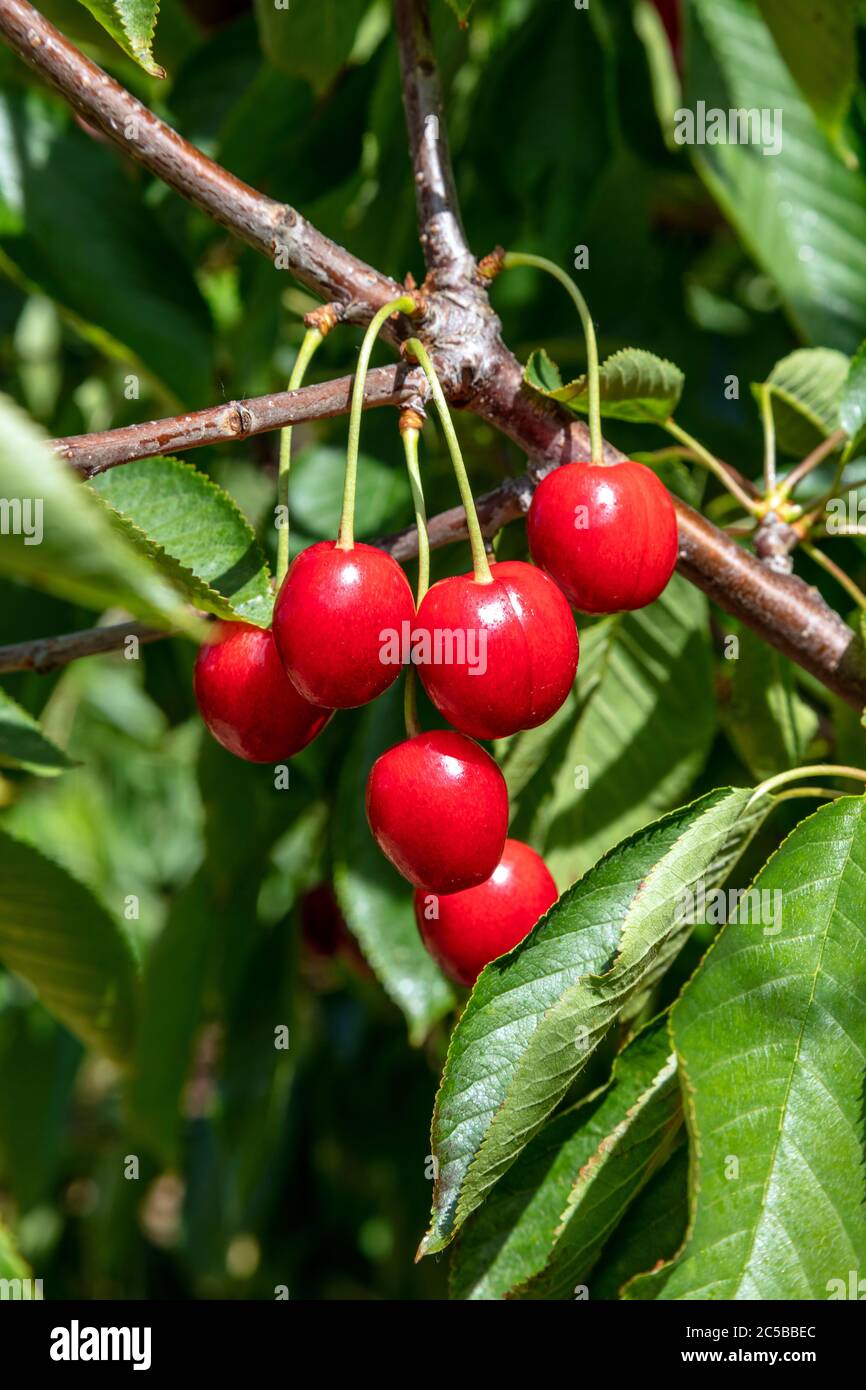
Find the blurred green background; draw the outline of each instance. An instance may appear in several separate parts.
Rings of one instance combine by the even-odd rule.
[[[363,772],[376,750],[399,737],[399,700],[341,717],[293,765],[289,792],[274,790],[272,771],[236,763],[202,732],[190,692],[194,647],[179,639],[143,648],[141,661],[95,657],[54,674],[7,676],[3,684],[77,763],[59,779],[0,774],[0,824],[70,869],[127,928],[146,969],[147,1024],[131,1096],[110,1063],[86,1051],[11,975],[0,972],[0,1212],[50,1297],[251,1298],[428,1298],[446,1294],[446,1260],[411,1263],[429,1208],[428,1123],[454,1001],[439,977],[413,982],[407,894],[375,855],[363,819]],[[541,253],[569,267],[579,246],[590,248],[583,279],[605,354],[632,343],[673,359],[688,374],[681,423],[750,476],[759,475],[762,448],[750,384],[800,342],[852,352],[866,335],[866,175],[856,164],[864,148],[863,34],[852,25],[838,77],[845,110],[806,99],[752,0],[650,5],[647,0],[593,0],[587,13],[561,0],[477,0],[465,28],[445,0],[432,3],[465,228],[479,257],[497,244]],[[0,48],[0,375],[3,389],[54,437],[101,429],[283,388],[312,299],[112,149]],[[238,0],[163,0],[154,50],[168,77],[153,80],[124,57],[76,0],[51,0],[42,11],[200,148],[394,277],[423,277],[390,11],[385,0],[318,4],[302,42],[287,12]],[[857,716],[746,637],[748,659],[796,709],[796,750],[754,736],[766,711],[733,687],[704,601],[679,580],[658,608],[632,619],[593,718],[558,746],[558,785],[529,784],[517,802],[517,829],[549,855],[563,884],[628,831],[702,787],[744,781],[800,752],[864,758]],[[583,347],[571,306],[556,285],[517,271],[492,290],[509,342],[521,358],[543,343],[569,377],[583,370]],[[347,422],[298,428],[292,478],[293,548],[335,532]],[[680,150],[664,134],[673,107],[694,100],[783,109],[787,138],[777,159],[748,148]],[[363,422],[358,534],[370,539],[409,524],[411,513],[394,416],[379,410]],[[196,452],[194,459],[240,502],[272,557],[276,435]],[[0,643],[91,627],[95,614],[3,579],[0,583]],[[524,468],[516,449],[468,415],[457,422],[477,492]],[[423,444],[429,512],[455,504],[454,481],[432,425]],[[314,363],[317,379],[351,371],[361,334],[343,327],[329,337]],[[571,772],[606,737],[605,774],[581,802]],[[663,435],[623,424],[612,435],[624,449],[661,449]],[[863,550],[844,541],[833,554],[862,582]],[[376,969],[365,963],[330,894],[332,882]],[[467,568],[467,546],[436,556],[438,575]],[[849,600],[802,560],[799,568],[845,611]],[[695,501],[702,486],[678,467],[668,480]],[[501,553],[523,554],[522,526],[500,537]],[[684,99],[660,11],[681,55]],[[727,505],[710,487],[703,498],[718,517]],[[289,1049],[272,1045],[279,1025],[289,1027]],[[698,941],[667,985],[689,972]],[[620,691],[641,683],[632,708]]]

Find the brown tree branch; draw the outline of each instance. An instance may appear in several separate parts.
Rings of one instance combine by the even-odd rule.
[[[475,263],[462,226],[445,128],[445,118],[439,78],[433,47],[427,5],[414,0],[395,0],[395,20],[401,71],[403,99],[412,154],[420,239],[428,269],[433,275],[436,288],[442,289],[453,283],[462,284],[473,273]]]
[[[86,478],[126,462],[245,438],[292,424],[344,415],[349,412],[353,377],[346,377],[289,391],[229,403],[209,409],[90,434],[51,440],[53,449]],[[421,370],[401,363],[371,370],[366,379],[365,407],[401,406],[426,397],[426,380]]]
[[[587,455],[586,426],[524,386],[520,365],[502,342],[498,320],[465,246],[455,200],[443,124],[431,149],[423,140],[426,118],[441,111],[431,47],[426,0],[397,0],[402,60],[422,222],[432,274],[423,322],[412,326],[427,344],[452,404],[469,408],[514,440],[530,457],[531,477],[481,500],[488,527],[522,509],[529,485],[553,465]],[[256,193],[192,147],[74,49],[24,0],[0,0],[0,29],[15,50],[55,86],[83,116],[154,173],[245,241],[287,268],[312,289],[343,307],[343,317],[363,322],[400,287],[324,237],[294,211]],[[854,705],[866,705],[866,658],[862,645],[838,615],[797,578],[772,572],[685,505],[678,503],[681,571],[722,606]],[[434,522],[439,544],[464,533],[460,508]],[[406,335],[407,324],[397,320],[386,329],[393,342]],[[396,538],[390,544],[405,556],[412,542]],[[618,452],[607,445],[607,457],[615,461]],[[181,446],[160,441],[159,449]]]
[[[680,570],[717,602],[723,594],[722,606],[789,656],[856,708],[863,707],[866,675],[862,652],[851,629],[827,607],[819,593],[799,579],[769,573],[758,562],[685,504],[677,502],[680,530]],[[0,673],[23,670],[46,672],[80,657],[122,647],[131,632],[148,642],[169,634],[132,622],[0,648]],[[527,474],[506,480],[501,486],[477,499],[476,506],[484,535],[493,537],[502,526],[526,514],[537,479]],[[464,508],[458,506],[429,519],[430,547],[437,548],[468,538]],[[377,543],[402,562],[417,555],[417,536],[414,526]],[[709,546],[716,555],[714,571],[709,572],[704,557]],[[791,634],[803,632],[804,642],[792,640]],[[775,625],[768,639],[768,614]],[[731,592],[737,595],[736,606],[730,603]]]
[[[10,47],[56,89],[85,121],[103,132],[125,154],[132,157],[208,215],[316,293],[339,304],[346,320],[365,322],[377,308],[400,293],[400,286],[323,235],[294,209],[260,194],[195,148],[85,56],[25,0],[0,0],[0,32]]]
[[[140,642],[147,643],[167,637],[170,633],[130,619],[129,621],[92,628],[74,633],[0,646],[0,673],[27,671],[46,674],[81,657],[104,653],[122,648],[128,639],[133,636]]]

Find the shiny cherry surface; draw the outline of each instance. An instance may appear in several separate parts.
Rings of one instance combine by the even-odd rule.
[[[527,533],[532,559],[554,580],[575,608],[584,613],[599,614],[638,609],[658,599],[673,574],[678,554],[677,519],[670,493],[652,470],[632,460],[609,466],[573,463],[559,467],[545,477],[535,491],[527,519]]]
[[[272,632],[242,622],[216,624],[211,640],[201,646],[195,662],[193,681],[196,700],[205,724],[216,739],[232,753],[251,762],[279,762],[299,752],[316,737],[331,717],[331,711],[312,705],[301,696],[289,680],[276,649]]]
[[[402,666],[392,655],[404,625],[409,633],[414,615],[414,600],[404,572],[392,557],[376,547],[358,543],[346,551],[332,542],[318,542],[300,553],[291,564],[275,604],[273,627],[278,651],[293,683],[306,700],[330,708],[351,708],[365,704],[384,692],[399,675]]]
[[[508,826],[508,796],[503,774],[489,754],[471,739],[451,730],[424,732],[388,750],[373,764],[367,784],[366,808],[369,825],[383,853],[413,885],[435,893],[450,894],[483,883],[492,874],[502,855]]]
[[[442,580],[430,589],[420,605],[413,636],[413,650],[420,678],[433,703],[457,729],[475,738],[494,739],[542,724],[561,706],[573,685],[580,649],[575,621],[559,588],[537,568],[517,560],[491,564],[492,583],[477,582],[471,574]]]
[[[528,846],[517,840],[507,839],[501,860],[489,879],[479,886],[455,894],[438,896],[417,889],[414,896],[416,919],[425,946],[446,973],[458,983],[471,986],[484,966],[519,943],[557,899],[556,885],[542,858]]]

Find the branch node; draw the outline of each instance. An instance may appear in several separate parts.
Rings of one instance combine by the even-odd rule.
[[[488,283],[494,280],[502,271],[504,267],[505,249],[501,246],[497,246],[489,253],[480,259],[477,265],[477,274],[480,280]]]
[[[423,412],[411,406],[406,406],[399,411],[399,428],[401,435],[413,430],[421,432],[427,418]]]
[[[304,315],[303,322],[308,329],[316,329],[323,338],[343,319],[343,307],[337,303],[331,302],[315,308]]]

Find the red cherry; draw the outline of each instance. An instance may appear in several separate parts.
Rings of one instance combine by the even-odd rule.
[[[572,605],[580,611],[595,614],[640,609],[658,598],[670,580],[676,564],[678,548],[676,515],[670,493],[651,469],[631,460],[609,466],[573,463],[559,467],[545,477],[535,491],[526,523],[531,558],[557,582]]]
[[[448,975],[460,984],[471,986],[484,966],[519,943],[557,899],[556,885],[542,858],[528,846],[508,838],[501,860],[489,879],[479,886],[451,895],[436,897],[416,890],[414,897],[416,920],[426,948]]]
[[[325,541],[312,545],[297,556],[290,567],[276,601],[273,623],[276,645],[292,681],[306,700],[331,708],[351,708],[365,704],[384,692],[396,679],[402,667],[394,652],[403,632],[410,632],[415,605],[405,573],[391,556],[376,547],[357,543],[349,550],[339,548],[335,542]]]
[[[253,762],[278,762],[299,752],[317,736],[331,718],[331,711],[311,705],[297,691],[288,678],[277,651],[272,632],[240,622],[218,623],[212,639],[201,647],[196,659],[193,680],[195,697],[203,720],[214,737],[234,755]]]
[[[574,682],[579,650],[575,621],[559,589],[539,570],[523,562],[510,561],[491,565],[493,583],[477,582],[471,574],[442,580],[430,589],[421,603],[413,634],[413,655],[425,690],[442,714],[461,731],[476,738],[494,739],[542,724],[561,706]]]
[[[383,853],[412,884],[434,893],[451,894],[483,883],[493,872],[504,850],[508,821],[508,797],[504,777],[494,760],[475,741],[450,730],[422,733],[386,751],[375,763],[368,778],[366,802],[368,822]]]

